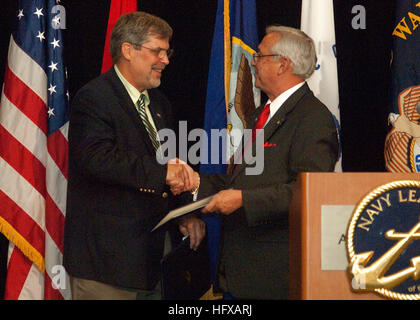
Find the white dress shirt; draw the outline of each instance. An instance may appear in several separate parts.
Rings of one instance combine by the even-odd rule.
[[[292,87],[281,94],[272,101],[269,99],[266,103],[266,104],[270,103],[270,113],[268,118],[264,126],[265,126],[274,115],[281,107],[288,98],[306,83],[303,80],[302,82]]]

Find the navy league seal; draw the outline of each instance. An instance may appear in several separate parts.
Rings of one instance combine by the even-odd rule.
[[[350,262],[348,270],[352,283],[352,288],[357,292],[373,291],[385,297],[393,299],[420,299],[420,181],[405,180],[392,182],[378,187],[364,197],[356,207],[349,224],[347,236],[348,240],[347,247]]]

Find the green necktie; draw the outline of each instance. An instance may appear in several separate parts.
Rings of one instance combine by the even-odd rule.
[[[157,138],[157,133],[155,129],[151,123],[150,122],[147,116],[146,111],[145,101],[144,94],[141,94],[139,99],[136,105],[136,108],[143,122],[143,123],[155,150],[156,151],[158,150],[160,146],[160,142]]]

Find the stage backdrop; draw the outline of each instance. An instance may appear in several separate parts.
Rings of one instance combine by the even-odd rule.
[[[383,149],[385,137],[388,129],[386,125],[387,112],[390,99],[390,53],[392,41],[391,36],[394,24],[394,0],[335,0],[334,5],[341,122],[342,162],[343,171],[384,171]],[[217,0],[143,0],[138,2],[138,8],[166,19],[172,26],[174,31],[172,46],[175,50],[175,55],[163,76],[161,88],[169,98],[173,105],[177,120],[187,121],[189,130],[203,127],[205,101],[211,45],[217,6]],[[75,92],[88,81],[100,74],[110,0],[70,1],[62,0],[61,4],[66,8],[65,57],[68,68],[70,98],[74,96]],[[259,40],[263,38],[265,26],[273,23],[299,27],[300,21],[301,1],[277,0],[256,0],[257,10],[257,20]],[[17,12],[16,1],[4,1],[0,15],[0,82],[2,85],[13,17]],[[0,235],[0,295],[2,295],[6,261],[7,241]],[[261,102],[266,98],[262,95]]]

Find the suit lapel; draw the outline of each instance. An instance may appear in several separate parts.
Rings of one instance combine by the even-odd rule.
[[[160,104],[158,103],[153,90],[148,90],[149,94],[150,101],[149,108],[157,131],[160,131],[159,130],[167,127],[167,125],[165,122],[165,115],[162,109]]]
[[[277,112],[276,112],[265,126],[264,129],[264,142],[270,139],[273,134],[287,121],[287,117],[290,112],[294,109],[296,105],[307,93],[311,92],[306,82],[305,84],[289,97],[283,104]],[[232,181],[237,177],[239,173],[246,169],[246,164],[243,160],[237,167],[234,171],[232,177]],[[263,108],[259,108],[258,112],[257,112],[251,127],[255,127],[254,126]],[[253,150],[257,149],[255,145],[255,140],[252,146]]]
[[[264,129],[264,142],[268,140],[275,133],[277,129],[281,127],[283,123],[287,120],[288,114],[294,109],[297,104],[310,90],[306,82],[305,84],[289,97],[283,104],[277,112],[273,116],[267,124]]]
[[[147,146],[148,151],[154,154],[155,152],[153,146],[151,142],[148,134],[140,117],[136,108],[123,84],[117,75],[113,67],[106,73],[106,74],[111,84],[114,89],[115,94],[118,99],[120,103],[121,108],[129,115],[129,117],[133,122],[136,128],[141,131],[141,135],[145,138],[143,139]]]

